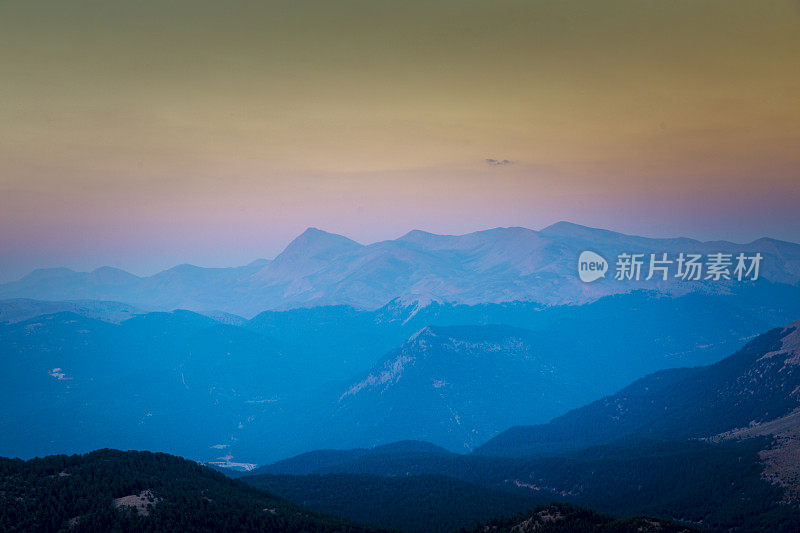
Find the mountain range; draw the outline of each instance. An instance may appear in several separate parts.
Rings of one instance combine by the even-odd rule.
[[[233,456],[233,462],[260,463],[318,447],[368,447],[406,439],[427,440],[451,450],[469,451],[513,425],[538,424],[615,391],[643,375],[655,370],[716,362],[748,338],[800,314],[800,291],[792,287],[754,284],[732,295],[690,294],[674,298],[646,292],[609,296],[586,305],[541,307],[536,304],[432,305],[419,309],[392,305],[371,312],[341,306],[269,311],[237,324],[187,311],[142,313],[122,320],[126,306],[21,301],[0,302],[0,314],[9,321],[0,325],[0,372],[9,383],[0,392],[0,423],[20,429],[0,435],[0,454],[29,456],[60,452],[83,452],[104,446],[165,450],[207,460]],[[59,310],[66,304],[69,310],[26,318],[31,312]],[[98,320],[98,311],[111,309],[108,320]]]
[[[184,455],[242,478],[249,485],[286,497],[302,507],[388,528],[448,531],[558,500],[626,517],[642,513],[680,522],[676,529],[799,528],[800,384],[800,246],[762,238],[747,245],[679,239],[648,239],[561,223],[538,232],[507,227],[457,237],[414,231],[397,240],[367,245],[310,228],[273,260],[230,269],[207,269],[186,265],[144,278],[106,267],[87,274],[62,269],[36,271],[20,281],[0,286],[0,426],[16,430],[0,432],[0,454],[25,458],[106,448],[159,450]],[[577,261],[583,249],[610,259],[619,253],[761,253],[764,258],[759,280],[621,281],[610,275],[588,284],[579,280]],[[118,518],[94,491],[61,508],[50,530],[98,519],[119,525]],[[552,513],[602,525],[611,519],[564,506],[492,522],[498,531],[557,522]],[[142,511],[169,507],[170,490],[116,481],[113,493]],[[20,474],[49,490],[52,472],[36,461],[0,463],[13,490],[26,492]],[[106,462],[148,462],[152,457],[103,452],[78,459],[47,459],[58,464],[86,462],[88,472]],[[8,508],[21,512],[38,498],[25,493]],[[238,518],[261,525],[263,508],[251,516],[240,508]],[[245,490],[239,494],[254,510],[259,497]],[[190,484],[217,484],[203,473]],[[298,508],[289,515],[317,520]],[[651,522],[626,522],[638,529]],[[359,529],[347,521],[336,527]],[[164,520],[180,520],[167,511]]]
[[[577,278],[578,256],[586,249],[603,255],[613,267],[619,253],[694,253],[763,254],[760,279],[796,286],[800,280],[800,244],[763,238],[744,245],[721,241],[703,242],[685,238],[655,239],[628,235],[561,222],[539,231],[516,227],[492,229],[458,236],[433,234],[415,230],[397,239],[362,245],[345,237],[309,228],[272,260],[258,260],[246,266],[231,268],[205,268],[184,264],[144,278],[107,266],[87,273],[62,268],[37,270],[17,281],[0,285],[0,299],[24,298],[50,301],[97,300],[124,302],[147,311],[185,309],[206,313],[225,312],[250,318],[263,311],[302,307],[344,305],[366,310],[376,310],[397,299],[403,306],[435,302],[468,305],[522,301],[544,304],[585,303],[606,295],[646,289],[674,295],[695,291],[721,293],[730,290],[735,281],[684,281],[671,277],[667,280],[615,281],[611,275],[587,285]]]
[[[541,307],[536,304],[432,305],[420,309],[393,304],[372,312],[341,306],[266,312],[234,324],[226,316],[216,319],[187,311],[144,313],[123,319],[128,306],[100,303],[0,301],[0,313],[8,322],[0,325],[0,371],[12,381],[1,393],[0,420],[25,429],[0,436],[0,453],[19,455],[86,451],[102,446],[167,450],[206,459],[233,454],[239,461],[259,463],[314,447],[373,446],[404,439],[428,440],[452,450],[468,451],[512,425],[541,423],[620,388],[643,375],[661,369],[716,362],[748,338],[800,314],[800,290],[785,286],[753,284],[731,295],[690,294],[674,298],[646,292],[609,296],[587,305]],[[27,319],[31,313],[68,309]]]
[[[314,507],[336,510],[341,517],[356,516],[399,476],[408,480],[396,497],[405,498],[420,491],[413,486],[429,476],[442,476],[494,490],[546,501],[556,500],[577,503],[622,516],[647,513],[713,531],[794,531],[800,524],[800,488],[797,461],[800,430],[800,320],[757,336],[735,353],[712,365],[660,371],[637,380],[617,393],[574,410],[546,424],[508,429],[470,454],[457,454],[416,443],[370,449],[310,452],[263,467],[241,479],[296,500],[308,501]],[[367,475],[374,496],[361,494],[356,502],[317,495],[314,486],[345,486]]]
[[[349,447],[379,445],[403,439],[427,440],[455,451],[467,452],[511,425],[544,422],[568,410],[614,392],[642,376],[657,370],[714,363],[760,332],[774,325],[765,309],[780,309],[788,316],[800,316],[799,295],[784,291],[772,295],[754,288],[752,295],[718,296],[691,294],[671,299],[646,292],[606,297],[584,306],[557,306],[540,309],[519,304],[448,308],[435,305],[420,311],[398,331],[428,323],[376,360],[367,369],[330,386],[310,398],[303,419],[312,418],[302,434],[306,445]],[[252,425],[244,434],[265,426],[294,427],[292,419]],[[362,345],[369,338],[370,328],[365,325],[351,345]],[[246,440],[263,441],[254,434]]]

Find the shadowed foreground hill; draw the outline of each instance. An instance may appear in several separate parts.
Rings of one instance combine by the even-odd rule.
[[[388,477],[364,474],[338,474],[297,476],[264,474],[241,477],[243,481],[257,488],[279,494],[291,501],[317,511],[343,518],[399,530],[432,533],[447,533],[463,528],[470,528],[482,522],[500,516],[508,516],[551,502],[552,498],[495,490],[441,475],[399,476]]]
[[[219,532],[257,531],[358,533],[381,530],[314,513],[194,462],[166,454],[105,449],[82,455],[59,455],[25,461],[0,457],[0,532],[108,531]],[[426,494],[417,494],[421,499],[395,503],[398,511],[405,505],[405,515],[418,515],[412,529],[422,531],[449,531],[466,516],[469,523],[476,515],[476,510],[469,508],[480,495],[492,495],[496,501],[483,504],[484,509],[507,509],[521,503],[525,498],[485,490],[442,477],[429,477],[425,483]],[[480,531],[511,531],[513,526],[522,524],[513,531],[694,531],[688,528],[654,518],[619,520],[587,510],[557,503],[512,519],[495,519]],[[382,492],[387,502],[404,494],[403,485],[418,485],[416,478],[396,479],[385,485],[375,476],[340,476],[343,483],[321,483],[317,490],[344,490],[353,495],[369,495],[375,491]],[[450,504],[447,508],[425,505],[426,497],[438,491],[449,496]],[[451,528],[431,527],[449,522]],[[475,494],[463,494],[466,486]],[[511,505],[503,505],[502,499],[508,499]],[[259,476],[268,481],[270,476]]]
[[[26,461],[0,458],[0,531],[8,532],[21,531],[194,531],[276,531],[363,532],[367,529],[313,513],[191,461],[165,454],[133,451],[100,450],[84,455],[59,455]]]
[[[675,522],[651,517],[638,517],[621,519],[599,514],[591,510],[564,503],[542,505],[553,501],[553,494],[528,494],[490,489],[444,476],[434,475],[381,477],[373,475],[339,474],[298,476],[265,474],[243,477],[244,481],[256,487],[275,492],[310,508],[341,517],[382,526],[395,530],[436,533],[470,530],[523,533],[528,531],[579,532],[688,532],[696,529]]]
[[[566,504],[554,504],[538,508],[535,512],[521,514],[514,517],[495,520],[471,530],[477,533],[527,533],[531,532],[542,533],[555,533],[562,532],[579,533],[583,532],[602,533],[678,533],[700,531],[691,527],[681,524],[647,517],[639,517],[624,519],[617,519],[585,509]]]
[[[594,509],[620,517],[651,516],[703,526],[707,531],[800,531],[800,511],[796,504],[784,504],[784,489],[764,478],[759,452],[769,446],[769,440],[762,438],[739,440],[730,439],[717,443],[694,440],[678,441],[659,441],[637,438],[601,446],[557,456],[521,458],[433,453],[368,453],[335,465],[325,465],[309,476],[244,476],[242,480],[320,512],[332,512],[352,520],[363,520],[362,510],[369,501],[378,511],[369,520],[388,527],[393,523],[394,508],[381,503],[381,492],[391,490],[407,501],[418,501],[446,508],[452,507],[445,494],[437,500],[430,501],[431,489],[425,479],[435,475],[449,477],[496,492],[506,492],[517,497],[508,499],[492,513],[477,518],[479,522],[493,515],[509,515],[529,509],[536,504],[561,501]],[[319,492],[319,486],[355,483],[356,476],[375,475],[369,481],[378,488],[368,493],[353,491],[332,495]],[[475,492],[481,505],[493,505],[492,500]],[[512,512],[507,511],[512,504],[518,506]],[[466,521],[461,527],[473,527]],[[520,502],[519,496],[531,498]]]

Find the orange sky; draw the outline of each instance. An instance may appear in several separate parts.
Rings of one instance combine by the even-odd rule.
[[[275,253],[296,234],[311,224],[367,242],[397,236],[412,228],[458,233],[502,225],[543,226],[562,219],[634,233],[748,240],[764,235],[800,241],[800,2],[792,1],[691,0],[411,1],[294,1],[290,2],[185,0],[0,0],[0,281],[17,277],[36,266],[66,265],[84,269],[111,263],[142,274],[180,262],[228,266]],[[490,157],[510,164],[487,165]]]

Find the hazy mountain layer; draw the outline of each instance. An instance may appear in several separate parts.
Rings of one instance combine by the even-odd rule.
[[[187,309],[201,312],[220,311],[251,317],[264,310],[327,305],[348,305],[360,309],[375,310],[398,298],[402,304],[438,302],[472,304],[523,301],[546,304],[585,303],[599,297],[643,288],[675,295],[695,291],[726,293],[738,281],[680,281],[674,266],[668,280],[644,280],[649,273],[645,264],[641,281],[616,281],[613,277],[617,254],[627,253],[657,254],[668,253],[674,261],[678,253],[760,253],[764,256],[759,277],[775,283],[797,285],[800,280],[800,245],[765,238],[744,245],[725,242],[701,242],[690,239],[653,239],[626,235],[562,222],[539,231],[522,228],[499,228],[458,236],[432,234],[416,230],[396,239],[364,246],[349,239],[312,228],[303,233],[272,261],[260,260],[238,268],[203,268],[185,264],[148,277],[138,277],[121,270],[105,267],[86,274],[62,268],[38,270],[15,282],[0,285],[0,299],[29,298],[44,300],[109,300],[125,302],[147,310]],[[589,284],[581,282],[577,275],[578,256],[586,249],[602,254],[610,264],[607,277]]]
[[[639,377],[659,369],[715,362],[757,333],[736,335],[761,322],[765,315],[729,306],[735,299],[694,295],[674,299],[635,294],[605,298],[589,305],[547,309],[526,313],[525,307],[515,307],[518,321],[510,309],[481,308],[494,319],[528,327],[487,325],[425,327],[415,332],[404,344],[385,355],[368,370],[319,396],[309,408],[315,421],[306,435],[314,435],[316,428],[320,436],[307,444],[344,447],[376,445],[402,439],[427,440],[456,451],[468,451],[511,425],[544,422],[581,404],[614,392]],[[444,309],[439,321],[426,317],[419,318],[447,324]]]
[[[515,428],[503,433],[472,454],[462,455],[437,450],[377,448],[365,451],[312,452],[259,469],[256,474],[264,473],[369,476],[447,476],[492,489],[586,505],[622,516],[644,513],[687,522],[715,531],[728,531],[733,527],[746,531],[795,531],[799,526],[797,471],[797,437],[800,433],[799,399],[800,321],[761,335],[724,360],[709,366],[662,371],[641,379],[616,394],[573,411],[545,425]],[[275,478],[270,486],[300,501],[314,491],[302,476],[295,479]],[[360,502],[339,501],[336,506],[356,513]]]
[[[785,286],[757,285],[740,294],[727,296],[689,295],[673,299],[642,293],[608,297],[587,305],[540,308],[534,304],[432,305],[420,310],[393,305],[372,313],[345,307],[324,307],[265,313],[239,326],[185,311],[139,315],[118,324],[72,313],[45,315],[0,326],[0,373],[8,380],[0,394],[0,422],[18,430],[0,434],[0,454],[28,456],[60,452],[81,452],[105,446],[170,451],[210,461],[232,456],[234,462],[261,463],[316,448],[367,447],[404,439],[423,439],[454,450],[469,450],[512,425],[543,423],[568,410],[614,392],[636,378],[659,369],[716,362],[746,339],[800,312],[800,298]]]

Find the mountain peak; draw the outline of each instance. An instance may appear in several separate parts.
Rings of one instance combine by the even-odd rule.
[[[328,251],[348,251],[362,247],[362,245],[344,236],[324,231],[314,227],[310,227],[292,241],[280,255],[300,253],[304,255],[315,255],[321,252]]]
[[[195,272],[204,268],[198,266],[187,263],[184,263],[173,267],[167,270],[167,272],[175,272],[186,273]]]
[[[317,236],[334,235],[330,233],[325,231],[324,231],[312,226],[305,229],[301,236]]]
[[[540,233],[544,235],[551,236],[578,237],[584,237],[592,235],[622,235],[618,233],[608,230],[594,228],[566,221],[559,221],[541,230]]]
[[[335,258],[347,254],[363,247],[364,246],[346,237],[336,234],[326,232],[310,226],[302,234],[297,237],[270,263],[260,270],[257,276],[263,278],[270,278],[274,281],[290,281],[298,279],[318,271],[325,267]]]
[[[126,271],[115,267],[107,266],[102,266],[95,269],[90,273],[95,274],[130,274]]]
[[[301,239],[312,240],[327,239],[346,240],[351,242],[355,242],[350,239],[339,234],[328,232],[315,227],[308,227],[294,240]]]
[[[133,283],[140,279],[139,277],[124,270],[113,267],[106,266],[95,269],[89,274],[94,280],[105,283]]]
[[[42,268],[34,270],[21,279],[25,281],[39,281],[49,279],[56,279],[74,276],[79,274],[79,273],[71,269],[64,267],[56,267],[54,268]]]
[[[396,240],[406,242],[417,242],[435,238],[442,236],[433,233],[417,229],[415,229],[408,232]]]

